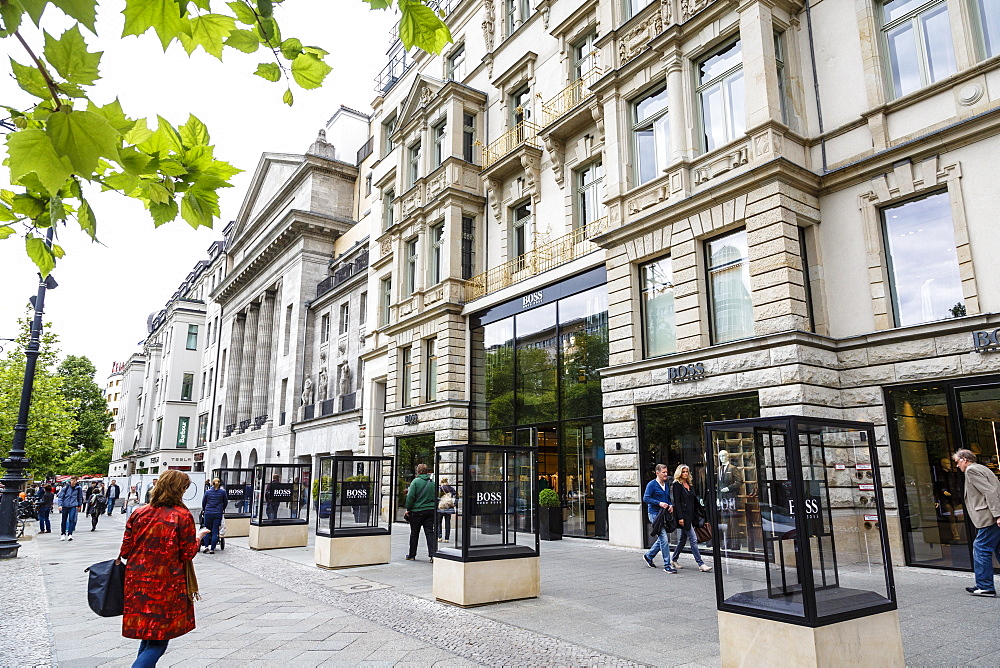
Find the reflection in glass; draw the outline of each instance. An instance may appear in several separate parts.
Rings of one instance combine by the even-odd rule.
[[[516,417],[519,424],[557,420],[557,368],[558,340],[556,332],[556,304],[549,304],[515,316],[515,326],[517,331],[515,384],[516,390]]]
[[[602,407],[600,369],[608,365],[607,293],[603,290],[593,290],[562,299],[559,303],[559,330],[562,376],[560,387],[562,418],[602,415]]]
[[[921,20],[924,43],[924,49],[927,55],[930,82],[938,81],[956,72],[956,66],[949,19],[946,5],[942,3],[938,8],[928,11],[921,16]]]
[[[648,263],[640,267],[640,284],[645,352],[647,357],[653,357],[668,354],[676,351],[676,337],[674,303],[674,287],[672,281],[672,258],[668,256]]]
[[[951,75],[956,71],[956,66],[947,5],[944,1],[930,5],[919,0],[897,0],[885,4],[883,10],[884,33],[888,49],[889,65],[895,97],[905,95],[922,87]]]
[[[212,470],[212,478],[219,478],[227,495],[227,504],[224,517],[228,519],[237,518],[247,518],[251,516],[251,505],[253,494],[254,468],[220,468]]]
[[[653,90],[635,103],[633,109],[634,120],[632,129],[636,164],[634,177],[636,181],[635,185],[639,185],[659,176],[660,170],[666,167],[670,159],[669,128],[669,115],[667,111],[667,90],[665,84]]]
[[[1000,54],[1000,4],[993,0],[978,0],[977,5],[979,12],[979,21],[982,28],[982,34],[984,51],[987,58]]]
[[[702,118],[705,140],[705,151],[712,151],[740,137],[745,129],[744,93],[741,42],[737,40],[721,51],[703,61],[699,68],[698,92],[701,102]]]
[[[753,312],[751,299],[747,236],[746,229],[707,242],[708,264],[713,343],[721,343],[753,336]]]
[[[307,523],[309,518],[310,465],[276,465],[260,464],[254,468],[253,509],[251,525],[274,525]]]
[[[410,483],[416,475],[416,466],[421,463],[430,466],[434,459],[435,441],[433,432],[397,438],[396,445],[396,521],[401,521],[405,508],[406,494]]]

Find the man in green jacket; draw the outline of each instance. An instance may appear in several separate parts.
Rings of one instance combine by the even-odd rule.
[[[407,560],[415,560],[421,526],[424,531],[430,561],[433,561],[433,555],[436,551],[436,536],[434,532],[434,521],[436,509],[436,487],[429,474],[431,470],[425,464],[421,463],[416,466],[416,476],[411,483],[408,489],[405,504],[407,510],[406,517],[410,525],[410,539]]]

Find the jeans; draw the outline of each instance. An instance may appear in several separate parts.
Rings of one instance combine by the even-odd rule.
[[[37,516],[39,524],[39,531],[51,532],[51,524],[50,520],[51,506],[49,507],[38,509]]]
[[[410,521],[410,533],[408,557],[412,558],[416,556],[417,547],[421,528],[423,528],[429,557],[432,557],[436,551],[436,537],[434,533],[434,522],[435,510],[428,510],[426,511],[412,511],[409,513]]]
[[[61,534],[66,534],[71,535],[74,533],[76,526],[78,514],[78,508],[75,506],[69,508],[63,507],[61,509]]]
[[[269,520],[276,520],[278,515],[279,505],[280,502],[268,502],[266,505],[266,518]]]
[[[669,537],[666,530],[661,529],[659,537],[646,554],[650,560],[655,557],[658,552],[663,554],[665,566],[670,566],[670,560]],[[656,514],[649,514],[649,520],[651,524],[656,520]]]
[[[986,527],[978,529],[973,545],[973,560],[976,584],[977,588],[991,591],[995,590],[993,567],[993,557],[995,553],[1000,559],[1000,527],[994,523]]]
[[[92,530],[96,530],[101,513],[91,512],[90,514],[92,525]]]
[[[678,542],[674,550],[672,560],[677,561],[686,542],[690,543],[692,554],[699,565],[703,565],[704,562],[699,549],[697,536],[693,526],[687,526],[683,527],[679,527],[680,535]]]
[[[205,527],[211,529],[210,540],[210,550],[214,551],[219,539],[219,533],[223,516],[222,514],[206,514],[204,518]]]
[[[109,498],[107,504],[107,510],[106,514],[111,517],[117,498]]]
[[[132,668],[150,668],[155,667],[158,661],[166,651],[169,641],[141,640],[136,660],[132,663]]]
[[[451,523],[451,517],[454,512],[449,512],[439,511],[437,514],[437,534],[439,538],[442,536],[442,522],[444,529],[444,536],[443,540],[447,541],[450,539]]]

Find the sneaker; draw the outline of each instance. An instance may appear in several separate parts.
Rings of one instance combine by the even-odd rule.
[[[671,562],[673,567],[676,569],[679,569],[684,568],[675,560]]]
[[[663,570],[667,573],[674,574],[676,574],[678,570],[671,565],[666,565]]]
[[[64,541],[66,540],[66,536],[65,534],[61,534],[60,537],[60,541]]]
[[[72,541],[73,540],[73,536],[71,535],[70,534],[67,538],[68,541]]]
[[[416,557],[414,556],[406,556],[405,559],[408,560],[416,560]]]
[[[207,553],[210,554],[215,554],[215,551],[213,550],[208,550]]]
[[[643,558],[649,568],[654,568],[656,567],[653,561],[648,555],[644,554]]]
[[[700,572],[709,572],[713,569],[711,567],[704,563],[703,563],[698,566]]]
[[[433,563],[434,560],[433,557],[430,557],[429,560],[429,562]]]
[[[969,593],[975,596],[988,597],[996,597],[996,591],[976,588],[966,588]]]

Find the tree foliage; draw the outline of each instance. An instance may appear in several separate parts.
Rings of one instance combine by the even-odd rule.
[[[64,253],[59,243],[46,244],[43,230],[72,221],[95,242],[98,238],[97,217],[84,194],[88,183],[142,201],[155,227],[180,218],[193,227],[210,226],[220,214],[218,193],[241,170],[216,157],[207,127],[192,114],[179,126],[158,115],[156,121],[130,118],[116,97],[97,101],[94,86],[99,81],[102,53],[89,50],[85,33],[96,35],[97,0],[0,0],[0,38],[22,55],[10,59],[11,72],[20,88],[37,100],[25,110],[0,104],[7,112],[6,162],[14,189],[0,191],[0,239],[23,238],[26,252],[45,276]],[[328,51],[282,34],[274,8],[282,0],[125,0],[123,37],[153,32],[164,50],[176,42],[190,55],[199,49],[221,60],[227,48],[263,57],[254,74],[284,86],[283,102],[293,105],[293,87],[310,90],[321,87],[331,68],[325,61]],[[440,16],[420,0],[365,0],[374,10],[395,7],[401,13],[399,35],[406,49],[417,47],[438,54],[452,38]],[[42,27],[55,7],[73,20],[72,26],[56,37]]]
[[[97,449],[89,450],[78,450],[63,461],[59,469],[61,473],[77,475],[98,474],[104,475],[108,472],[112,458],[113,442],[110,437],[105,436],[103,443]]]
[[[78,422],[69,444],[75,449],[91,452],[99,450],[104,446],[107,435],[107,430],[112,420],[111,416],[107,411],[106,403],[101,389],[94,381],[96,370],[92,363],[86,356],[66,356],[56,371],[63,378],[62,393],[74,410]]]

